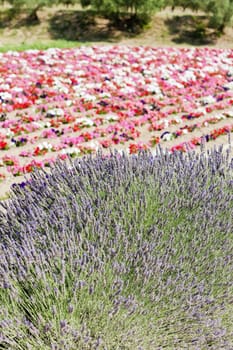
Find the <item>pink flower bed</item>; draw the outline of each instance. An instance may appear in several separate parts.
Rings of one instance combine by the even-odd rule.
[[[74,157],[96,152],[101,148],[105,149],[112,148],[125,149],[130,153],[135,153],[142,149],[154,148],[158,143],[169,148],[171,152],[178,150],[185,151],[200,146],[202,139],[209,142],[233,131],[233,50],[209,49],[189,49],[108,46],[104,47],[83,47],[75,49],[51,49],[44,51],[32,50],[24,52],[10,52],[0,55],[0,182],[10,174],[16,176],[31,172],[38,167],[49,166],[59,158],[64,160],[69,156]]]

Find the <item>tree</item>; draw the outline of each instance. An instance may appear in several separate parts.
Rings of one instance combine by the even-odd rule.
[[[203,10],[205,9],[205,0],[167,0],[166,2],[166,6],[171,6],[173,10],[174,9],[177,7],[182,7],[184,10],[188,8],[194,11]]]
[[[231,22],[233,15],[233,0],[209,0],[207,3],[206,9],[210,14],[211,12],[212,16],[210,19],[210,25],[215,28],[216,28],[219,33],[223,33],[226,26]]]
[[[114,13],[127,12],[133,15],[137,15],[138,13],[149,14],[150,14],[159,9],[163,6],[164,2],[164,0],[80,0],[81,4],[86,3],[92,6],[96,10],[105,12]]]
[[[37,21],[38,22],[39,20],[37,12],[40,9],[45,6],[50,6],[58,3],[60,1],[58,0],[8,0],[8,3],[12,5],[15,9],[19,9],[24,8],[28,9],[30,12],[28,17],[28,21],[35,22]]]
[[[80,0],[81,5],[83,8],[87,7],[91,5],[91,0]]]
[[[182,7],[184,9],[189,8],[195,11],[200,10],[207,13],[210,17],[210,26],[216,29],[219,33],[223,33],[226,26],[230,23],[233,16],[233,0],[167,0],[167,5],[172,6],[172,8],[178,7]]]

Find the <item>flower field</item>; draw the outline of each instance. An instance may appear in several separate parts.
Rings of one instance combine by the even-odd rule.
[[[157,155],[145,152],[130,156],[115,153],[108,156],[86,157],[65,162],[57,162],[50,172],[34,172],[27,183],[13,186],[13,194],[9,200],[2,203],[0,213],[0,346],[2,350],[123,350],[186,350],[220,350],[233,350],[233,309],[232,305],[233,285],[233,223],[232,219],[233,199],[232,162],[220,150],[212,150],[208,157],[205,152],[169,153],[158,149]]]
[[[172,152],[176,150],[186,151],[190,149],[198,149],[203,139],[211,145],[218,143],[226,144],[229,135],[233,129],[233,50],[213,49],[190,49],[113,46],[95,46],[72,49],[49,49],[45,51],[32,50],[23,52],[11,52],[0,54],[0,171],[1,187],[7,188],[8,184],[16,181],[15,177],[32,172],[35,168],[48,167],[58,159],[65,159],[69,156],[76,157],[89,153],[96,153],[98,149],[107,150],[113,148],[126,150],[131,154],[143,149],[153,149],[158,144]]]
[[[112,46],[95,46],[72,49],[50,49],[43,51],[8,52],[0,55],[0,186],[2,193],[11,187],[11,196],[0,204],[0,350],[133,350],[233,349],[233,309],[232,305],[233,285],[233,220],[233,183],[232,178],[233,160],[229,144],[233,130],[233,50],[209,49],[188,49]],[[203,152],[203,143],[211,149],[207,152]],[[49,171],[35,171],[46,166]]]

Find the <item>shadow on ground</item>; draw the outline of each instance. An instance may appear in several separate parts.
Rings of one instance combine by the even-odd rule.
[[[143,32],[145,26],[148,22],[148,17],[133,16],[128,13],[123,13],[116,15],[109,15],[97,13],[96,11],[90,10],[81,10],[67,9],[55,10],[52,14],[44,16],[39,7],[38,7],[33,10],[25,9],[18,10],[14,9],[9,9],[0,11],[0,29],[20,29],[23,27],[33,31],[33,27],[38,27],[41,23],[45,22],[48,24],[47,28],[50,39],[59,40],[91,42],[101,42],[101,41],[114,43],[119,41],[122,37],[127,38],[132,38]]]
[[[164,21],[167,27],[174,43],[181,44],[183,43],[197,46],[206,45],[214,45],[217,39],[216,34],[212,29],[208,27],[208,19],[206,16],[196,15],[197,16],[191,15],[185,15],[181,16],[175,16]]]
[[[52,39],[64,39],[70,41],[102,41],[113,42],[120,39],[120,32],[116,31],[110,24],[109,20],[103,17],[96,17],[94,11],[65,11],[61,10],[61,11],[56,12],[54,16],[50,18],[49,23],[49,29],[48,29]]]
[[[0,14],[0,28],[5,28],[11,26],[13,19],[18,15],[15,9],[8,9],[4,11],[1,11]]]
[[[37,13],[37,7],[33,10],[29,10],[23,9],[23,10],[11,8],[4,11],[0,11],[0,27],[1,29],[8,28],[13,28],[17,29],[24,26],[28,27],[33,26],[39,25],[40,24],[40,20]]]

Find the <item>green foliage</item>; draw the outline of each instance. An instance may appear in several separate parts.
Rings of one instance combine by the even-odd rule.
[[[24,7],[29,8],[39,8],[45,6],[50,6],[57,2],[56,0],[8,0],[9,4],[11,4],[13,7],[18,8]]]
[[[84,10],[89,7],[97,13],[103,14],[113,20],[114,24],[119,23],[118,27],[122,27],[131,32],[138,32],[149,22],[154,12],[168,6],[172,6],[172,9],[179,7],[183,8],[184,10],[189,8],[193,11],[204,11],[209,17],[209,26],[216,29],[216,33],[221,35],[224,31],[225,27],[230,24],[233,16],[233,0],[152,0],[7,0],[6,2],[10,4],[18,11],[22,8],[26,8],[31,11],[28,18],[30,23],[38,21],[38,17],[37,12],[40,8],[52,6],[58,4],[71,5],[80,4]],[[205,28],[197,29],[197,35],[205,36]]]
[[[60,48],[70,48],[77,47],[81,45],[86,45],[89,43],[73,41],[61,40],[50,40],[45,42],[38,41],[34,43],[30,44],[14,44],[16,45],[11,44],[5,45],[2,47],[0,47],[0,52],[15,51],[35,50],[45,50],[49,48],[55,48],[53,47]]]
[[[233,16],[233,0],[209,0],[207,4],[206,10],[210,12],[212,16],[210,20],[210,25],[215,28],[220,32],[223,32],[225,27],[230,23]]]
[[[80,3],[83,8],[88,7],[90,4],[91,6],[91,0],[80,0]]]
[[[48,7],[53,5],[56,4],[57,4],[58,0],[8,0],[9,5],[10,3],[18,12],[21,8],[25,8],[30,11],[27,19],[27,23],[30,24],[34,24],[39,22],[39,17],[38,19],[37,11],[43,7],[48,6]]]
[[[190,8],[191,10],[196,11],[200,10],[205,12],[210,15],[210,25],[218,31],[223,32],[226,25],[230,23],[233,16],[233,0],[204,0],[206,1],[200,0],[167,0],[166,3],[167,6],[171,6],[174,10],[175,7],[181,7],[184,9]]]
[[[139,13],[147,14],[151,14],[155,11],[163,7],[164,3],[164,0],[160,0],[156,1],[152,0],[81,0],[81,5],[86,7],[85,3],[90,4],[95,10],[111,13],[129,12],[130,14],[135,15]]]
[[[80,4],[84,9],[89,6],[97,13],[101,14],[109,19],[112,26],[124,31],[131,33],[137,34],[141,32],[150,21],[153,14],[164,6],[165,0],[105,0],[80,0]]]
[[[196,11],[200,9],[204,9],[205,3],[204,1],[200,0],[167,0],[166,2],[165,0],[166,6],[170,6],[174,9],[176,7],[182,7],[184,10],[188,8],[193,9],[191,10]]]

